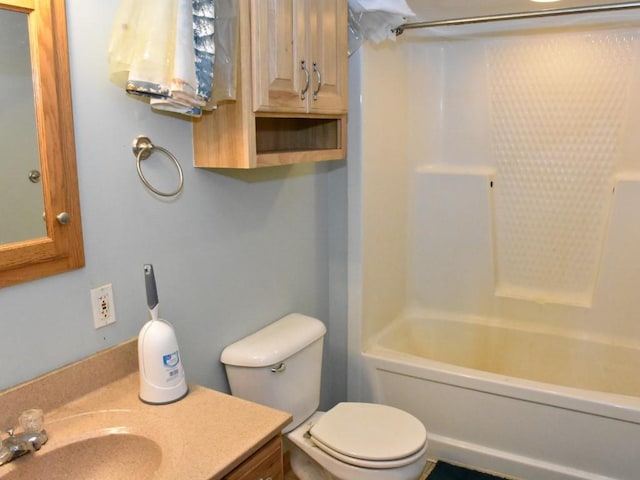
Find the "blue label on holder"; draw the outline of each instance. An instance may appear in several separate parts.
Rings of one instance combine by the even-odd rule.
[[[176,349],[176,351],[165,355],[163,355],[163,365],[167,368],[172,368],[178,365],[180,360],[179,359],[179,353]]]

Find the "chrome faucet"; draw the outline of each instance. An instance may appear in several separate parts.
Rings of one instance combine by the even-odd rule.
[[[43,429],[41,432],[25,432],[18,434],[14,434],[14,429],[9,429],[8,432],[9,436],[2,441],[2,445],[0,448],[0,465],[7,463],[27,453],[34,452],[40,449],[42,445],[46,442],[48,438],[46,433]]]
[[[13,428],[7,430],[8,436],[0,443],[0,465],[7,463],[25,454],[39,450],[48,439],[47,433],[42,427],[42,411],[30,410],[21,415],[20,421],[23,427],[23,432],[16,434]],[[39,418],[34,417],[39,414]]]

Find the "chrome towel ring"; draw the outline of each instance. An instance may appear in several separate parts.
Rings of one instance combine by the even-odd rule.
[[[178,195],[184,187],[184,178],[182,169],[176,157],[166,149],[162,147],[153,144],[149,138],[141,135],[133,139],[132,148],[133,153],[136,158],[136,166],[139,178],[145,186],[145,187],[157,195],[164,197],[172,197]],[[163,153],[173,161],[178,172],[179,176],[179,182],[178,186],[174,191],[168,192],[164,192],[157,189],[146,179],[141,169],[141,161],[147,159],[152,154],[154,150],[158,150]]]

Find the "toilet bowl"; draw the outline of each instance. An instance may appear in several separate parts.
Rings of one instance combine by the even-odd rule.
[[[323,340],[327,328],[319,320],[299,314],[291,314],[224,348],[221,357],[233,395],[292,413],[292,423],[283,430],[286,446],[290,453],[291,467],[300,480],[417,480],[426,464],[427,433],[423,424],[410,414],[394,407],[368,403],[342,402],[326,412],[318,412]]]
[[[360,427],[365,418],[369,414],[384,418],[391,422],[402,411],[381,405],[352,403],[341,403],[328,412],[316,412],[309,419],[285,436],[289,450],[292,469],[301,480],[417,480],[423,470],[427,460],[426,447],[426,431],[419,421],[407,414],[406,423],[391,425],[385,421],[373,424],[373,429]],[[345,414],[355,414],[355,422],[342,422],[343,409]],[[358,409],[363,409],[366,415],[359,415]],[[374,411],[368,411],[368,406],[377,407]],[[355,435],[343,435],[347,431],[355,433]],[[389,412],[382,412],[383,408],[390,408]],[[334,413],[340,413],[336,418],[331,418]],[[339,426],[333,426],[336,422],[341,422]],[[320,435],[313,434],[320,430]],[[368,436],[368,439],[359,438]]]

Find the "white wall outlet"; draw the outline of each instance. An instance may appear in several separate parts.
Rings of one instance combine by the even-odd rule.
[[[94,325],[96,329],[100,328],[115,322],[116,321],[115,312],[115,307],[113,293],[111,284],[107,284],[90,290],[93,316]]]

